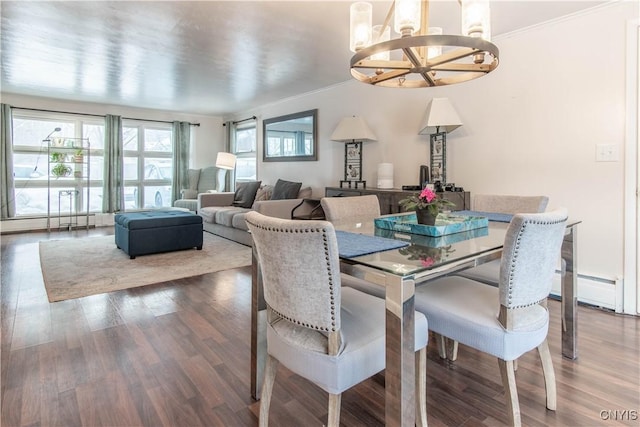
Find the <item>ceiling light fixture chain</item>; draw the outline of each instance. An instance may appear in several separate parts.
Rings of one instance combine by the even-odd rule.
[[[408,88],[442,86],[464,82],[486,75],[498,67],[499,57],[499,50],[490,40],[489,0],[461,0],[462,16],[461,23],[462,35],[442,35],[442,28],[428,26],[429,14],[429,0],[396,0],[392,4],[383,24],[375,27],[371,26],[372,8],[370,3],[358,2],[351,5],[350,49],[355,53],[350,62],[352,76],[361,82],[388,87],[399,87]],[[392,17],[394,22],[394,31],[402,36],[396,39],[390,40],[390,30]]]

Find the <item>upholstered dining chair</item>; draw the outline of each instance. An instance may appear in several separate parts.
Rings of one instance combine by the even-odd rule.
[[[370,223],[373,227],[373,219],[380,216],[381,212],[378,197],[375,195],[363,195],[365,196],[342,197],[325,197],[321,199],[321,205],[325,213],[325,219],[335,225],[357,227],[358,225],[365,226]]]
[[[525,196],[503,195],[491,195],[480,194],[472,196],[472,211],[507,214],[528,213],[540,213],[545,211],[548,203],[548,196]],[[494,286],[498,286],[500,267],[500,260],[498,259],[474,267],[457,272],[454,274],[464,277],[482,282]]]
[[[267,426],[272,392],[278,364],[282,364],[290,370],[316,384],[329,393],[328,426],[339,426],[341,395],[344,391],[379,372],[385,368],[385,301],[378,298],[341,285],[337,239],[333,225],[327,221],[307,220],[289,220],[265,216],[256,212],[246,214],[246,222],[252,235],[256,252],[260,265],[267,308],[267,359],[261,396],[260,425]],[[415,327],[416,369],[416,424],[426,426],[426,368],[427,322],[423,315],[416,313]]]
[[[512,218],[505,237],[500,267],[499,288],[458,276],[447,276],[416,287],[415,308],[426,315],[432,331],[460,343],[497,357],[509,409],[509,416],[514,426],[521,426],[521,421],[514,367],[514,362],[523,354],[537,347],[541,359],[546,391],[546,407],[554,411],[556,407],[555,376],[547,341],[549,318],[546,304],[559,256],[567,219],[567,209],[560,209],[548,213],[530,214],[517,214]]]
[[[373,230],[374,224],[374,219],[381,215],[379,201],[377,195],[367,195],[363,196],[343,197],[325,197],[321,199],[321,205],[324,212],[326,220],[330,222],[336,227],[354,232],[363,231],[368,228]],[[342,274],[342,282],[343,286],[347,286],[380,298],[385,298],[385,290],[382,286],[348,275]]]

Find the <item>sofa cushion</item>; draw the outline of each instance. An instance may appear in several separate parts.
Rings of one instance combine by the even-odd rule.
[[[272,192],[271,200],[292,199],[297,198],[299,192],[302,184],[301,182],[294,182],[278,179],[274,187],[273,194]]]
[[[246,208],[232,207],[227,207],[216,210],[218,211],[215,214],[215,223],[221,225],[232,227],[232,223],[234,216],[241,213],[245,213],[251,210]]]
[[[214,206],[212,207],[208,207],[202,208],[198,210],[198,215],[202,217],[203,218],[203,222],[211,223],[215,223],[215,214],[217,210],[220,207]]]
[[[249,182],[245,182],[237,183],[235,192],[234,197],[233,205],[237,207],[249,208],[253,205],[256,194],[261,184],[261,181],[253,181]]]
[[[246,216],[246,212],[235,214],[232,219],[232,224],[233,228],[248,231],[248,227],[245,220]]]

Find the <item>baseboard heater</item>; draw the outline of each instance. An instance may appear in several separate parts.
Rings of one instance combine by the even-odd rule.
[[[622,288],[622,279],[612,279],[583,274],[577,274],[577,292],[578,302],[615,311],[620,313],[623,311]],[[550,296],[560,299],[561,295],[561,276],[559,271],[557,271],[554,280]]]

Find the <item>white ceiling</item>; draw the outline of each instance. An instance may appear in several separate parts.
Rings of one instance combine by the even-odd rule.
[[[349,80],[349,60],[352,54],[348,49],[349,1],[115,1],[111,2],[77,1],[1,1],[1,92],[71,100],[221,116]],[[498,0],[491,3],[493,37],[600,4],[607,1],[550,1]],[[437,0],[431,2],[430,23],[444,27],[444,33],[459,33],[459,6],[457,0]],[[374,6],[374,21],[382,23],[391,1],[375,1]]]

